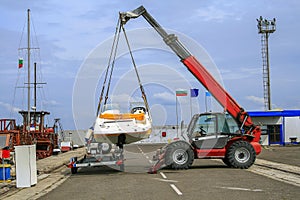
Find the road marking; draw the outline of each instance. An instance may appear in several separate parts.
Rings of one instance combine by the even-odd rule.
[[[264,190],[258,189],[252,189],[246,188],[232,187],[217,187],[219,188],[233,190],[246,191],[261,192]]]
[[[160,172],[161,176],[165,179],[167,179],[166,175],[162,172]]]
[[[137,147],[140,151],[141,152],[143,153],[142,149],[138,146]]]
[[[157,178],[153,178],[156,180],[164,182],[176,183],[179,181],[166,179]]]
[[[179,195],[183,195],[181,191],[173,184],[170,184],[170,185],[175,192]]]
[[[155,179],[160,181],[167,182],[173,182],[174,183],[179,181],[173,180],[168,180],[166,175],[162,172],[160,172],[160,175],[164,178],[162,179],[157,178]],[[182,195],[182,193],[174,184],[170,184],[170,185],[175,192],[179,195]]]

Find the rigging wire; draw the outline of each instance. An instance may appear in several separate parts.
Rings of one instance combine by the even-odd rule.
[[[43,79],[42,68],[42,64],[40,52],[39,43],[35,26],[33,13],[32,15],[31,13],[31,21],[32,29],[34,33],[34,38],[32,38],[31,43],[32,49],[36,50],[37,51],[33,51],[33,58],[38,62],[33,62],[36,63],[37,63],[37,67],[36,71],[38,72],[37,83],[38,84],[44,84],[42,83],[41,83]],[[40,103],[40,109],[42,110],[44,109],[43,106],[47,107],[47,105],[42,102],[47,100],[45,99],[47,99],[44,89],[41,90],[37,90],[37,94],[35,95],[39,95],[41,100]],[[40,87],[36,87],[39,88],[43,88],[42,86]],[[49,120],[48,117],[47,115],[47,120]],[[45,109],[47,109],[46,107]],[[34,47],[35,46],[37,47]]]
[[[21,77],[21,72],[20,68],[18,68],[18,72],[17,77],[14,88],[13,96],[11,105],[10,110],[10,115],[9,113],[10,118],[12,118],[13,114],[16,110],[15,108],[16,98],[16,91],[18,87],[19,81]],[[19,43],[18,53],[18,57],[19,59],[23,59],[26,54],[26,52],[24,56],[23,50],[25,49],[21,48],[20,49],[23,38],[23,37],[25,30],[26,25],[26,21],[25,19],[21,34],[21,37]],[[24,98],[21,98],[22,99],[21,104],[23,108],[24,106]],[[24,87],[22,87],[23,89],[22,96],[24,97]]]
[[[141,82],[139,74],[137,68],[133,55],[129,42],[125,29],[122,23],[121,25],[126,41],[129,51],[130,55],[134,68],[138,81],[142,95],[143,100],[146,107],[147,112],[149,113],[149,106],[146,96],[143,86]]]
[[[101,108],[101,104],[102,102],[105,89],[107,78],[110,67],[113,54],[114,54],[116,41],[120,39],[116,37],[120,34],[117,33],[120,32],[120,24],[119,26],[120,22],[120,19],[118,19],[114,36],[114,38],[110,54],[108,63],[106,68],[105,77],[103,82],[102,89],[99,99],[99,102],[98,103],[96,116],[100,115],[99,114],[100,108]]]
[[[107,87],[106,95],[105,97],[104,106],[107,103],[108,97],[109,92],[112,78],[113,71],[114,69],[115,63],[117,52],[118,46],[120,35],[121,30],[120,26],[121,28],[121,23],[120,23],[118,32],[117,34],[117,38],[115,47],[113,59],[111,67],[110,75],[109,80]]]
[[[19,68],[18,70],[17,79],[15,85],[13,95],[12,104],[11,104],[12,106],[10,108],[10,115],[9,115],[11,119],[12,117],[12,116],[15,110],[15,109],[14,105],[15,107],[16,92],[18,83],[20,78],[20,73],[21,75],[20,70]]]
[[[20,46],[21,48],[21,43],[23,39],[23,36],[25,31],[24,31],[26,24],[26,20],[25,20],[22,31],[21,37],[19,43],[19,50],[21,49]]]
[[[97,116],[98,116],[103,98],[103,96],[109,71],[110,69],[110,74],[107,86],[105,98],[104,105],[107,103],[112,77],[113,72],[116,58],[118,45],[119,43],[120,35],[121,31],[123,31],[126,41],[127,46],[130,54],[131,60],[133,64],[136,76],[137,76],[139,86],[142,94],[142,98],[144,102],[146,109],[147,112],[150,113],[149,105],[147,99],[144,88],[143,88],[137,68],[133,55],[129,42],[125,29],[119,17],[117,24],[113,42],[111,51],[108,63],[106,70],[104,81],[102,87],[102,89],[98,104],[97,112]]]

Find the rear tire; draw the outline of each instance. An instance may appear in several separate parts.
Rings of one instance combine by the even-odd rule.
[[[223,159],[224,163],[231,167],[235,168],[246,169],[253,165],[253,164],[255,161],[256,157],[256,153],[253,147],[249,142],[243,141],[236,141],[238,142],[234,142],[228,149],[226,155],[227,156]]]
[[[171,168],[174,169],[180,170],[181,169],[188,169],[192,164],[194,159],[194,155],[193,151],[191,147],[188,143],[182,141],[178,141],[176,142],[170,143],[167,148],[166,155],[165,160],[166,158],[166,165]]]

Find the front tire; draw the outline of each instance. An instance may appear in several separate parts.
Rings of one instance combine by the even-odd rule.
[[[231,167],[231,164],[229,162],[227,157],[226,157],[222,159],[223,163],[227,165],[229,167]]]
[[[249,142],[245,141],[238,141],[236,142],[235,142],[229,147],[225,157],[223,161],[225,160],[227,165],[234,168],[246,169],[253,165],[253,164],[255,161],[256,157],[256,153],[253,147]]]
[[[181,141],[177,141],[179,142],[174,142],[169,144],[167,148],[166,155],[166,160],[165,164],[169,167],[173,169],[188,169],[192,164],[194,159],[194,155],[193,151],[191,147],[188,143]]]

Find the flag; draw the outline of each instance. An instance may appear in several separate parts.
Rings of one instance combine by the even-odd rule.
[[[23,66],[23,58],[19,58],[19,63],[18,68],[22,68]]]
[[[193,97],[197,97],[199,93],[199,89],[190,89],[190,96]]]
[[[211,96],[210,92],[206,91],[206,97],[210,97]]]
[[[187,96],[187,92],[188,94],[187,90],[177,90],[176,92],[176,96]]]

